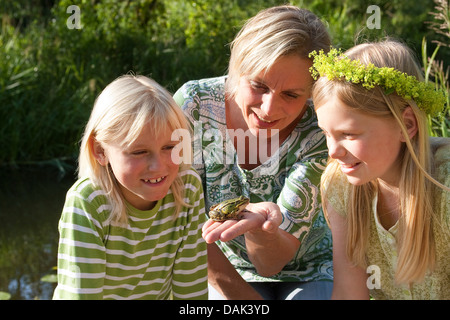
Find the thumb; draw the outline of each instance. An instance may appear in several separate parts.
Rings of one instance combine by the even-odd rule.
[[[267,213],[267,217],[265,222],[263,224],[262,229],[267,232],[272,233],[276,233],[281,223],[283,218],[280,210],[278,206],[277,205],[273,205]]]

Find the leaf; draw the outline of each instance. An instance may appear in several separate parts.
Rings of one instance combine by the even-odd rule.
[[[46,275],[42,277],[41,277],[40,281],[45,282],[53,283],[57,283],[57,274],[48,274]]]
[[[386,94],[384,95],[388,95],[394,92],[396,90],[393,88],[388,88],[390,89],[386,89],[384,93]]]
[[[0,300],[9,300],[11,298],[11,294],[7,292],[0,291]]]

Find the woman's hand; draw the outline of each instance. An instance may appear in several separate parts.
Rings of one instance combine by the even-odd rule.
[[[252,233],[265,232],[265,236],[269,238],[271,234],[276,234],[282,221],[282,215],[278,205],[272,202],[262,202],[258,203],[252,203],[248,204],[245,210],[239,214],[239,220],[228,220],[221,222],[217,222],[210,219],[203,225],[203,237],[207,243],[212,243],[218,240],[225,241],[225,242],[233,239],[238,236],[248,232]]]

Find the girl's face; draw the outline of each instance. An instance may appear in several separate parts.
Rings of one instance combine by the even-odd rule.
[[[333,97],[316,110],[319,124],[326,136],[330,157],[336,160],[340,165],[341,171],[346,175],[349,182],[355,185],[361,185],[378,178],[397,186],[400,168],[398,160],[402,144],[403,137],[400,127],[393,118],[384,118],[368,115],[350,108],[343,103],[337,98]]]
[[[258,136],[260,130],[278,129],[281,137],[289,135],[294,128],[305,109],[306,100],[310,97],[310,92],[312,81],[309,71],[311,64],[310,60],[291,55],[280,58],[266,74],[262,73],[257,77],[250,79],[244,76],[240,78],[235,100],[236,103],[241,110],[245,123],[254,136]],[[270,131],[267,136],[271,136]]]
[[[172,130],[163,131],[156,137],[151,124],[146,124],[137,139],[128,147],[123,147],[118,144],[106,145],[103,149],[107,161],[111,166],[114,175],[119,183],[122,192],[126,200],[134,207],[141,210],[148,210],[154,207],[157,201],[166,196],[173,181],[177,177],[179,165],[173,163],[171,155],[173,149],[178,143],[178,141],[171,141]]]

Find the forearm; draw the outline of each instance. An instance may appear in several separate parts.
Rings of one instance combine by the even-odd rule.
[[[222,252],[216,244],[214,243],[208,245],[208,282],[224,297],[229,300],[258,300],[262,299],[260,295],[241,277]]]
[[[300,245],[300,243],[295,237],[283,230],[279,229],[274,233],[269,233],[259,230],[245,233],[247,251],[249,258],[252,262],[260,275],[267,277],[271,276],[281,271],[287,263],[293,259]]]

